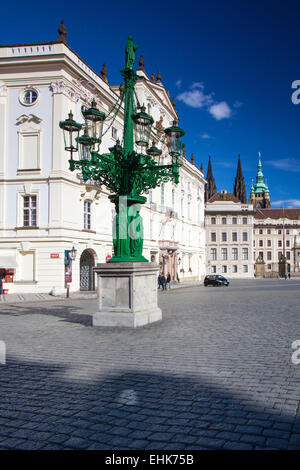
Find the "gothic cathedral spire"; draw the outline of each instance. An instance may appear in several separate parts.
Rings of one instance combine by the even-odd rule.
[[[244,204],[247,204],[246,190],[245,185],[245,181],[242,172],[242,168],[241,164],[240,155],[238,155],[238,159],[237,172],[235,179],[233,194]]]
[[[209,157],[209,159],[207,172],[207,176],[206,178],[207,182],[205,186],[205,202],[207,202],[217,191],[216,185],[215,182],[212,171],[211,158],[210,154]]]

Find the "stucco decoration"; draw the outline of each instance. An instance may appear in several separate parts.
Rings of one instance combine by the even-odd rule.
[[[60,79],[60,81],[51,82],[50,87],[54,95],[55,94],[63,94],[67,97],[72,101],[76,103],[77,102],[78,102],[80,98],[80,94],[73,88],[64,81]]]

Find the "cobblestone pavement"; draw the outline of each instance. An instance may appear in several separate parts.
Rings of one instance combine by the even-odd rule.
[[[204,449],[300,449],[300,367],[291,363],[292,342],[300,338],[300,281],[264,280],[232,281],[230,288],[194,287],[159,293],[159,302],[163,312],[163,321],[137,329],[92,328],[90,313],[96,310],[96,300],[65,300],[30,304],[0,305],[0,340],[5,341],[7,350],[7,365],[0,365],[0,449]]]

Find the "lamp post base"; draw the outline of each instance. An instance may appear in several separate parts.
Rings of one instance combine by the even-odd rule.
[[[108,263],[100,264],[94,269],[98,277],[98,295],[99,309],[93,316],[93,326],[128,327],[133,328],[151,323],[162,319],[162,313],[160,309],[157,305],[157,279],[159,267],[156,263],[142,262],[126,262],[121,263]]]

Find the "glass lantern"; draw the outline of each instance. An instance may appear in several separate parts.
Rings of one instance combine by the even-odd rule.
[[[91,156],[90,151],[91,140],[88,135],[86,127],[84,130],[84,134],[81,136],[77,138],[77,140],[79,148],[79,154],[80,160],[91,160]]]
[[[170,141],[170,155],[175,157],[179,160],[181,159],[183,152],[183,147],[182,138],[185,134],[186,133],[182,129],[177,126],[177,122],[175,119],[172,126],[168,128],[164,131],[167,136],[169,137]]]
[[[153,118],[148,114],[146,113],[144,105],[142,106],[139,111],[132,116],[135,126],[135,141],[138,146],[144,147],[148,147],[148,145],[151,133],[151,129],[154,122]]]
[[[59,125],[61,129],[63,129],[64,140],[65,146],[65,150],[71,152],[71,157],[72,159],[72,154],[73,152],[77,152],[78,148],[78,141],[79,131],[81,130],[82,126],[82,125],[76,122],[73,118],[73,115],[71,110],[68,116],[68,118],[64,121],[60,121]]]
[[[156,147],[155,148],[155,143],[153,140],[152,145],[152,146],[146,151],[148,155],[152,157],[157,160],[158,165],[160,165],[160,159],[162,152],[162,150],[161,150]]]
[[[93,100],[90,108],[86,109],[82,109],[82,113],[84,117],[86,126],[87,134],[91,141],[91,143],[101,143],[102,136],[103,132],[103,124],[106,117],[105,113],[104,113],[97,109],[95,100]]]

